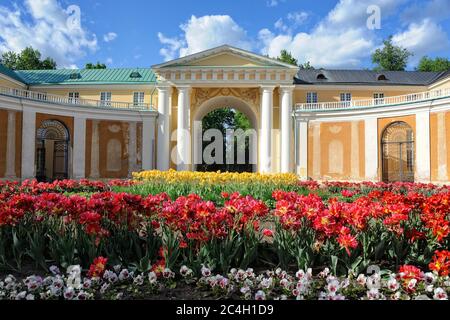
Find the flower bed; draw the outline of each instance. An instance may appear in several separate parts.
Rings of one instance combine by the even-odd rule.
[[[450,216],[450,193],[448,188],[431,185],[401,184],[289,183],[270,193],[270,199],[226,192],[221,193],[219,201],[211,201],[196,194],[184,194],[172,197],[165,193],[142,195],[117,191],[134,190],[153,181],[142,182],[137,186],[131,181],[94,182],[84,180],[41,184],[28,180],[21,184],[4,182],[0,184],[0,267],[4,274],[19,271],[24,267],[47,272],[50,263],[65,268],[76,265],[86,272],[96,257],[106,257],[108,266],[122,265],[130,274],[147,276],[150,271],[166,286],[164,272],[189,267],[191,278],[188,285],[199,285],[206,290],[222,295],[245,298],[257,298],[256,293],[261,290],[266,298],[340,298],[339,294],[351,298],[369,298],[367,291],[373,289],[363,285],[353,293],[354,275],[360,274],[375,265],[387,274],[400,273],[393,276],[405,292],[389,292],[382,288],[393,277],[382,280],[376,298],[403,298],[402,294],[417,295],[426,294],[432,299],[436,288],[438,296],[443,297],[448,288]],[[234,282],[232,268],[263,270],[279,267],[284,269],[290,285],[285,288],[284,278],[274,280],[274,288],[261,288],[261,281],[273,273],[261,272],[254,276],[256,283],[248,283],[250,295],[241,292],[242,286]],[[314,276],[307,281],[318,281],[309,292],[295,295],[291,292],[297,284],[292,275],[297,269],[309,270]],[[89,271],[91,277],[104,276],[105,260],[99,259]],[[341,290],[331,297],[327,286],[337,281]],[[426,286],[428,279],[422,272],[434,272],[433,290]],[[202,273],[206,267],[221,275],[211,280]],[[21,283],[13,293],[1,289],[5,282],[0,283],[0,290],[5,296],[24,291]],[[220,283],[222,277],[227,284],[226,289],[216,291],[215,279]],[[230,184],[244,189],[255,182],[251,181]],[[106,278],[88,297],[99,298],[98,292]],[[335,277],[318,276],[327,267]],[[414,286],[414,291],[408,292],[405,286]],[[97,275],[95,265],[103,266]],[[278,184],[272,181],[268,190]],[[184,279],[183,275],[177,274],[176,279]],[[171,275],[171,284],[176,283]]]

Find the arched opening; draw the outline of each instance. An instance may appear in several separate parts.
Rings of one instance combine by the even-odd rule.
[[[405,182],[414,182],[414,134],[412,129],[406,122],[399,121],[391,124],[384,130],[381,143],[382,149],[382,178],[384,182],[394,182],[398,181]]]
[[[66,126],[61,122],[57,120],[45,120],[37,130],[36,141],[36,179],[39,181],[48,181],[66,179],[68,178],[68,158],[70,135]]]
[[[257,169],[257,118],[255,110],[240,99],[226,96],[228,97],[217,97],[210,100],[201,105],[194,116],[194,170],[201,171],[245,172],[255,172]]]

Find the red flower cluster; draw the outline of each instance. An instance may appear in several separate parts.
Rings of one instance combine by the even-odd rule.
[[[440,276],[448,276],[450,273],[450,251],[444,250],[440,251],[436,251],[429,265],[430,270],[436,271]]]
[[[88,275],[90,277],[102,277],[105,271],[108,259],[100,256],[100,257],[95,258],[93,262],[90,266],[89,268]]]
[[[158,216],[171,229],[181,233],[182,237],[181,241],[193,240],[200,242],[206,242],[213,238],[224,238],[232,229],[240,232],[247,227],[250,226],[256,230],[259,228],[259,218],[266,216],[269,211],[266,205],[261,201],[257,200],[250,196],[241,196],[238,192],[231,195],[224,195],[227,199],[224,204],[224,208],[218,208],[210,201],[204,201],[198,195],[192,194],[186,197],[182,196],[178,198],[174,201],[168,200],[164,202],[160,202]]]

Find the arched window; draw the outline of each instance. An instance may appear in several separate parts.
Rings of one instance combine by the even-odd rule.
[[[46,181],[66,179],[68,178],[68,158],[70,134],[66,126],[61,122],[57,120],[44,120],[41,124],[36,133],[36,178],[40,181]]]
[[[319,73],[316,78],[318,79],[316,80],[326,80],[327,79],[325,75],[323,73]]]
[[[400,181],[409,182],[414,182],[414,134],[412,128],[406,123],[402,121],[398,121],[391,124],[384,130],[381,143],[382,149],[382,173],[383,181],[388,182]]]
[[[380,74],[377,76],[377,80],[380,81],[384,81],[388,80],[386,76],[384,74]]]

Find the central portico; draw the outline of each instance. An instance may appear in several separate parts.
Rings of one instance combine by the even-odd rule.
[[[292,111],[294,86],[292,80],[298,71],[297,67],[229,46],[223,46],[161,64],[152,67],[158,78],[158,104],[156,166],[159,170],[175,169],[180,170],[194,170],[201,160],[202,152],[201,143],[202,139],[201,120],[209,112],[219,108],[230,107],[238,110],[247,116],[257,133],[257,147],[255,151],[256,170],[260,172],[290,172],[294,170],[294,157]]]

